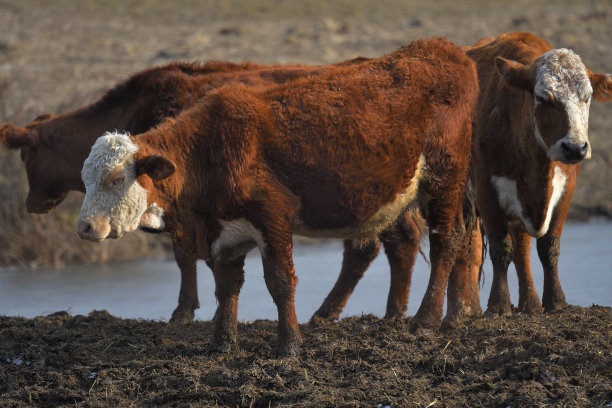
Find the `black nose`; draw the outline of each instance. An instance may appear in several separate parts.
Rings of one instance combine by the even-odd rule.
[[[562,142],[561,146],[563,153],[568,161],[573,161],[582,160],[587,156],[589,146],[587,141],[582,145],[565,142]]]
[[[77,226],[77,232],[79,236],[83,239],[87,239],[92,227],[91,224],[85,221],[79,221],[79,222]]]

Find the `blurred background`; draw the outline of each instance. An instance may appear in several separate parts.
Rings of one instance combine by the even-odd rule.
[[[92,102],[119,81],[142,69],[175,61],[229,60],[235,62],[326,64],[361,56],[376,57],[418,38],[442,35],[461,45],[470,45],[485,36],[514,31],[532,31],[556,47],[571,48],[579,54],[590,70],[609,73],[612,68],[612,7],[611,1],[562,0],[558,1],[442,0],[424,2],[420,0],[312,0],[292,1],[270,0],[187,0],[178,2],[122,0],[86,1],[0,0],[0,123],[8,122],[23,126],[40,114],[64,112]],[[74,227],[82,199],[82,193],[70,193],[69,198],[50,215],[30,215],[25,212],[27,182],[18,153],[0,148],[0,265],[16,265],[27,268],[101,263],[110,259],[114,262],[144,258],[169,259],[169,238],[137,232],[117,241],[98,244],[83,241],[76,235]],[[589,125],[594,157],[583,165],[570,212],[572,221],[596,220],[604,222],[612,217],[612,139],[609,135],[612,124],[611,106],[593,102]],[[340,263],[329,274],[335,279]],[[602,236],[610,238],[610,223]],[[604,242],[604,249],[610,250],[610,242]],[[174,277],[178,289],[178,269]]]

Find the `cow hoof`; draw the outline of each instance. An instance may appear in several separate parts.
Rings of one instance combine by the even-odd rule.
[[[209,346],[208,352],[212,354],[224,354],[239,350],[238,349],[237,341],[234,339],[225,339],[221,340],[213,340]]]
[[[173,324],[187,324],[193,322],[195,315],[194,310],[190,309],[182,309],[176,308],[173,312],[169,322]]]
[[[557,300],[559,301],[544,302],[544,311],[547,313],[553,312],[555,311],[562,310],[568,307],[568,303],[564,300]]]
[[[535,297],[535,298],[531,297],[524,301],[525,302],[520,302],[519,305],[518,311],[523,314],[532,315],[537,315],[543,313],[543,308],[540,302],[539,298]]]
[[[416,316],[411,319],[408,328],[409,332],[416,334],[423,334],[426,332],[435,331],[439,328],[440,324],[440,319],[427,319],[419,318]]]
[[[495,304],[493,305],[489,305],[485,313],[485,317],[494,318],[512,316],[512,306],[509,304]]]
[[[288,345],[280,346],[282,345],[277,345],[275,349],[273,351],[273,356],[276,358],[285,358],[296,357],[298,356],[300,351],[300,347],[297,345]]]

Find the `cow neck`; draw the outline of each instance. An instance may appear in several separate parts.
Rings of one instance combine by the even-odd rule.
[[[555,172],[554,168],[558,166],[563,169],[561,163],[552,161],[536,137],[535,130],[535,108],[532,95],[523,91],[513,91],[521,94],[520,99],[516,99],[516,103],[511,103],[517,113],[512,128],[511,134],[501,138],[506,144],[507,149],[517,149],[511,160],[504,161],[506,168],[505,170],[512,180],[516,182],[519,198],[523,211],[523,215],[532,222],[533,226],[537,229],[544,223],[552,194],[553,188],[552,182]]]

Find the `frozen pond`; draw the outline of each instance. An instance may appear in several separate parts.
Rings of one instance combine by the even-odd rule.
[[[73,314],[86,314],[93,310],[105,309],[110,313],[119,317],[167,320],[177,304],[180,272],[173,260],[163,261],[145,260],[136,262],[90,267],[68,267],[61,269],[49,269],[23,270],[15,268],[0,268],[0,315],[32,317],[65,310]],[[612,306],[612,223],[591,223],[568,224],[563,232],[560,264],[560,278],[568,303],[583,306],[599,305]],[[296,246],[294,253],[294,262],[299,280],[296,292],[296,308],[299,321],[306,322],[323,301],[339,274],[342,257],[342,245],[340,241],[331,241],[315,246]],[[383,250],[366,272],[349,301],[342,316],[366,314],[384,315],[389,282],[389,272],[386,258]],[[276,309],[265,286],[259,253],[255,250],[248,255],[245,267],[246,274],[239,304],[239,320],[277,319]],[[216,306],[212,274],[204,262],[198,262],[198,286],[201,308],[196,311],[196,319],[211,320]],[[413,274],[408,315],[415,315],[425,290],[430,270],[420,255]],[[492,263],[487,259],[485,266],[485,282],[479,293],[484,311],[492,279]],[[537,291],[541,296],[543,280],[541,268],[533,241],[532,248],[532,265]],[[516,304],[518,297],[518,283],[512,265],[509,275],[512,302]],[[424,249],[429,250],[425,241]]]

